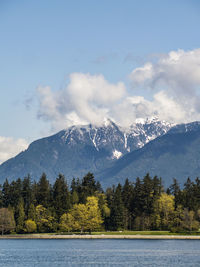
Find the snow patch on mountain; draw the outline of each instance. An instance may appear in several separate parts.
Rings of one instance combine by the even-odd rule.
[[[122,152],[115,150],[113,152],[112,158],[114,159],[118,159],[123,155]]]
[[[155,117],[144,119],[138,119],[129,127],[124,128],[118,125],[109,119],[105,119],[101,126],[91,125],[80,125],[72,126],[65,130],[61,140],[69,146],[73,146],[81,144],[85,145],[92,146],[98,151],[103,149],[109,151],[112,159],[117,159],[123,155],[139,148],[143,147],[145,144],[159,136],[160,136],[166,133],[170,130],[172,126],[170,123],[164,121],[160,121]]]

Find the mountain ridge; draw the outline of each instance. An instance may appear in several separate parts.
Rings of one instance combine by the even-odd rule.
[[[148,171],[152,176],[156,175],[161,176],[164,180],[166,185],[169,185],[173,177],[178,179],[182,184],[189,176],[195,178],[200,175],[200,153],[200,122],[195,122],[191,123],[177,125],[172,128],[164,135],[160,136],[148,143],[142,148],[131,152],[120,159],[110,167],[106,169],[101,173],[96,176],[99,177],[104,177],[104,184],[111,183],[115,180],[115,182],[124,180],[126,178],[132,179],[138,177],[136,176],[143,177]]]
[[[12,158],[0,165],[0,182],[6,178],[13,179],[26,176],[29,173],[34,179],[38,180],[42,172],[46,173],[50,180],[55,179],[59,172],[63,173],[69,180],[74,176],[83,176],[86,172],[91,171],[95,173],[98,172],[104,168],[109,167],[111,163],[126,154],[143,146],[151,140],[166,133],[172,126],[168,123],[154,118],[154,119],[141,123],[142,122],[136,123],[127,128],[122,127],[110,120],[105,121],[104,125],[100,126],[88,125],[72,126],[53,135],[35,141],[31,143],[26,151],[19,153],[16,157]]]

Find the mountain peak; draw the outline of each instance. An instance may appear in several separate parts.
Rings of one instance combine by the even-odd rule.
[[[46,172],[50,179],[53,179],[60,171],[68,178],[84,175],[87,171],[98,172],[113,162],[127,154],[142,147],[147,143],[155,138],[164,134],[170,129],[170,125],[158,121],[158,119],[153,118],[146,120],[146,123],[135,123],[128,128],[124,128],[119,126],[109,118],[105,118],[102,125],[94,125],[90,124],[86,125],[74,125],[52,136],[37,140],[32,143],[26,151],[7,162],[5,162],[0,170],[0,177],[7,177],[14,178],[14,174],[18,177],[23,177],[29,173],[35,177],[38,177],[42,172]]]
[[[153,117],[141,118],[137,118],[135,121],[136,124],[149,124],[158,122],[162,122],[161,121],[158,117],[156,116],[151,116]],[[166,121],[162,121],[163,122],[164,122]]]

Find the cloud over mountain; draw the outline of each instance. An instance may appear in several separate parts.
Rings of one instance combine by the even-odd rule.
[[[105,78],[101,75],[94,75],[79,73],[72,73],[69,77],[69,83],[67,87],[63,90],[52,92],[50,87],[38,87],[37,90],[39,98],[39,103],[40,103],[38,115],[39,117],[52,122],[52,126],[57,129],[65,127],[73,124],[92,123],[97,124],[101,124],[104,118],[110,115],[110,110],[125,96],[126,92],[126,88],[122,82],[116,84],[112,84],[105,80]]]
[[[14,139],[11,137],[6,137],[0,136],[0,164],[10,158],[17,155],[17,154],[23,150],[24,150],[28,147],[28,143],[23,139]]]
[[[124,82],[119,82],[114,84],[109,82],[101,75],[95,75],[79,73],[72,73],[69,77],[69,82],[65,89],[56,91],[52,91],[50,87],[37,87],[39,103],[38,117],[44,120],[50,121],[53,129],[58,130],[74,124],[85,124],[87,123],[100,124],[105,117],[109,117],[118,123],[125,126],[131,124],[136,118],[157,116],[161,119],[176,123],[200,120],[200,97],[199,93],[200,85],[200,49],[196,49],[191,51],[186,51],[180,50],[176,51],[172,51],[167,54],[160,54],[157,59],[150,62],[146,62],[144,65],[134,69],[129,76],[131,83],[130,88],[126,88]],[[138,94],[139,88],[143,94]]]
[[[200,109],[199,105],[200,97],[199,93],[200,85],[200,49],[196,49],[191,51],[186,51],[180,50],[176,51],[172,51],[165,55],[160,56],[157,62],[154,63],[148,62],[141,67],[134,69],[130,75],[133,90],[139,87],[148,90],[152,90],[154,100],[145,102],[143,98],[140,102],[140,106],[147,106],[148,110],[148,113],[157,113],[161,119],[162,118],[176,122],[186,122],[200,119]]]

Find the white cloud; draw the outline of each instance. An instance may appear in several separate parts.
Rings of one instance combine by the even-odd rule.
[[[126,92],[125,85],[121,82],[116,84],[112,84],[105,80],[102,75],[94,75],[79,73],[72,73],[69,77],[70,82],[66,88],[62,90],[53,93],[49,87],[40,87],[37,89],[40,103],[38,115],[39,117],[52,122],[52,128],[58,130],[73,124],[78,124],[89,123],[100,124],[104,118],[109,116],[109,113],[113,106],[119,102],[124,96]]]
[[[152,106],[149,111],[150,115],[155,112],[159,115],[159,117],[167,120],[171,120],[175,122],[186,122],[200,119],[200,115],[199,113],[200,109],[199,105],[200,101],[199,88],[200,90],[200,49],[190,51],[186,52],[182,50],[172,51],[166,55],[162,55],[157,63],[147,63],[142,67],[134,69],[130,76],[132,83],[133,89],[139,86],[145,88],[149,88],[156,92],[153,96],[153,100],[147,104]]]
[[[109,117],[118,123],[125,126],[129,125],[134,122],[136,118],[144,118],[153,116],[157,116],[161,119],[177,123],[200,120],[200,96],[199,92],[200,86],[200,49],[189,51],[180,50],[176,51],[172,51],[166,55],[162,54],[158,55],[156,61],[146,62],[144,65],[134,69],[130,75],[131,85],[132,90],[127,90],[122,82],[114,84],[109,82],[101,75],[95,75],[79,73],[72,73],[69,77],[69,83],[64,90],[52,91],[50,87],[38,87],[39,108],[38,117],[50,122],[53,130],[59,130],[64,128],[73,124],[85,124],[89,123],[98,124],[102,123],[105,117]],[[136,89],[142,88],[143,92],[148,89],[148,97],[140,95],[135,95]]]
[[[28,148],[28,143],[23,139],[14,139],[11,137],[6,137],[0,136],[0,164],[10,158],[15,156],[20,152]]]

